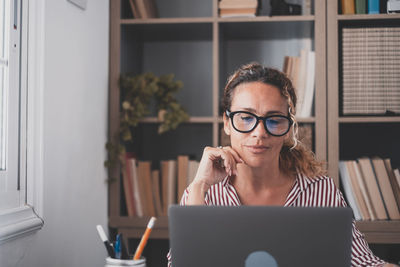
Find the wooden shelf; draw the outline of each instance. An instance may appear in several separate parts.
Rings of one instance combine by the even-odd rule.
[[[367,116],[365,117],[340,117],[339,120],[340,123],[396,123],[400,122],[400,116],[387,117],[377,116]]]
[[[220,116],[216,118],[214,117],[190,117],[188,123],[215,123],[213,122],[221,123],[224,121],[223,120],[222,116]],[[315,117],[311,117],[307,118],[297,118],[297,121],[300,123],[315,123]],[[143,123],[159,123],[159,121],[157,117],[147,117],[142,120]],[[399,120],[400,122],[400,117]]]
[[[357,228],[365,235],[366,239],[369,243],[373,243],[378,244],[376,243],[395,244],[400,244],[400,221],[357,221],[356,224]]]
[[[310,15],[306,16],[267,16],[245,17],[232,17],[228,18],[216,17],[217,18],[211,17],[183,18],[162,18],[140,19],[120,19],[120,24],[163,24],[186,23],[208,23],[217,22],[221,23],[238,22],[276,22],[295,21],[293,22],[300,21],[314,21],[315,17],[316,16]]]
[[[309,21],[314,21],[316,16],[310,15],[307,16],[266,16],[246,17],[242,17],[222,18],[220,17],[216,20],[221,23],[238,22],[284,22]]]
[[[211,23],[216,20],[215,19],[211,17],[201,17],[197,18],[162,18],[142,19],[120,19],[120,24],[124,25],[133,24],[176,24],[180,23],[181,24],[202,23]]]
[[[329,176],[333,178],[339,185],[339,160],[343,158],[356,158],[365,154],[370,155],[376,153],[383,153],[382,150],[392,146],[393,136],[374,132],[374,142],[382,142],[372,149],[369,147],[365,149],[370,151],[361,150],[359,146],[366,146],[364,141],[372,136],[371,132],[362,132],[362,134],[354,134],[354,132],[344,132],[359,128],[364,129],[368,123],[377,123],[385,125],[385,129],[392,127],[392,123],[398,124],[400,121],[400,116],[340,116],[340,70],[340,32],[343,27],[380,27],[381,25],[390,26],[397,26],[400,18],[400,14],[365,14],[345,15],[337,14],[339,0],[327,1],[327,70],[328,74],[327,81],[327,100],[328,110],[327,114],[328,138],[328,148]],[[400,221],[357,221],[356,226],[365,236],[368,243],[383,244],[400,244]],[[342,148],[347,145],[349,147]]]
[[[208,123],[219,122],[219,120],[213,117],[190,117],[188,123]],[[140,122],[147,123],[159,123],[159,121],[157,117],[146,117]]]
[[[340,20],[344,21],[345,20],[353,20],[351,21],[358,20],[383,20],[398,19],[400,18],[400,14],[357,14],[355,15],[337,15],[337,19]]]

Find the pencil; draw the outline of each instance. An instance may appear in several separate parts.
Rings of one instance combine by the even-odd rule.
[[[145,247],[151,232],[153,227],[156,220],[156,218],[155,217],[151,217],[146,229],[137,248],[133,258],[134,260],[138,260],[140,258],[144,248]]]

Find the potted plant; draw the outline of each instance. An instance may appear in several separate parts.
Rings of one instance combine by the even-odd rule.
[[[132,129],[137,126],[144,117],[149,114],[151,105],[155,104],[159,122],[158,133],[161,134],[177,128],[183,122],[188,121],[189,115],[177,101],[175,95],[183,86],[183,82],[174,80],[174,75],[172,74],[157,76],[152,73],[148,72],[143,74],[133,75],[121,75],[119,80],[120,94],[120,108],[119,129],[111,141],[107,142],[106,147],[108,151],[108,159],[104,165],[109,169],[114,168],[118,162],[124,168],[124,156],[126,152],[126,147],[134,142],[132,135]]]

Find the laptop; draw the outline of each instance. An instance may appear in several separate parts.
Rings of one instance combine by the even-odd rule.
[[[205,267],[237,266],[250,267],[322,266],[327,267],[350,266],[351,256],[352,228],[352,218],[353,214],[350,208],[255,206],[254,206],[182,206],[174,205],[169,207],[169,230],[173,267]]]

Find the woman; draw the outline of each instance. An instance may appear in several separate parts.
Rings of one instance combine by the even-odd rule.
[[[255,62],[241,67],[230,77],[224,90],[223,103],[224,114],[223,116],[225,133],[230,136],[231,146],[214,148],[210,147],[205,147],[196,176],[185,192],[181,201],[181,205],[269,205],[292,206],[325,206],[342,207],[347,205],[341,193],[336,187],[332,179],[325,176],[325,171],[321,162],[316,161],[312,152],[307,150],[296,140],[298,127],[295,116],[296,108],[296,94],[291,82],[281,71],[263,67]],[[372,253],[362,235],[355,227],[353,222],[352,266],[396,266],[387,264]],[[168,257],[170,265],[171,254]]]

